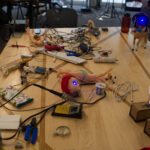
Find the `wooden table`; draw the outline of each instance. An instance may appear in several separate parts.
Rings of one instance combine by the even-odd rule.
[[[140,148],[150,146],[150,138],[143,132],[144,128],[145,122],[136,123],[129,115],[130,106],[130,95],[125,99],[129,103],[123,102],[117,102],[112,92],[107,92],[106,98],[92,106],[83,106],[83,119],[77,119],[58,117],[51,116],[51,111],[47,113],[45,117],[39,125],[38,139],[35,145],[24,142],[24,134],[21,133],[18,140],[22,143],[25,149],[32,150],[32,149],[37,150],[87,150],[139,150]],[[76,70],[83,69],[90,73],[101,73],[113,66],[112,74],[117,76],[116,85],[125,81],[130,81],[135,82],[138,86],[139,90],[133,94],[134,98],[134,102],[147,101],[148,97],[148,87],[150,84],[150,47],[150,42],[148,42],[147,49],[140,48],[138,52],[131,51],[132,41],[132,33],[126,34],[120,33],[120,28],[109,28],[109,32],[102,32],[100,39],[99,46],[105,49],[112,48],[113,52],[119,61],[115,64],[95,63],[91,60],[80,66],[65,62],[58,59],[54,63],[52,57],[44,55],[39,55],[38,59],[34,59],[29,63],[45,67],[51,67],[57,69],[59,68]],[[50,105],[61,101],[60,98],[36,87],[31,87],[23,91],[27,94],[34,98],[34,102],[24,106],[22,109],[27,109]],[[21,53],[28,54],[29,52],[27,48],[11,48],[6,45],[5,49],[0,56],[0,64],[2,65],[17,59],[18,59]],[[59,79],[56,77],[56,73],[50,73],[49,78],[45,80],[38,80],[36,83],[48,88],[61,92]],[[20,83],[20,72],[17,70],[11,73],[8,77],[4,77],[0,73],[0,87],[4,87],[8,85],[12,85]],[[55,136],[53,135],[57,127],[63,125],[70,127],[71,135],[65,137]],[[39,111],[16,112],[7,110],[4,108],[0,108],[0,114],[21,114],[22,120]],[[22,38],[11,38],[7,44],[13,44],[15,43],[29,45],[29,41],[27,34],[23,34]],[[4,142],[3,150],[14,150],[14,140]],[[11,136],[14,132],[12,131],[2,131],[2,137]],[[10,104],[5,105],[12,109],[16,109]],[[69,31],[72,29],[59,29],[62,31]],[[93,37],[93,41],[97,42]]]

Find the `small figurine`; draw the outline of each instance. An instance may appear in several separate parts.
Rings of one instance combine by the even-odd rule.
[[[138,50],[139,45],[142,40],[144,39],[144,48],[146,48],[146,46],[148,38],[148,24],[149,20],[148,16],[144,13],[139,13],[135,15],[134,15],[132,19],[132,20],[134,24],[134,33],[133,46],[132,50]],[[135,48],[135,45],[136,39],[138,39],[138,41]]]
[[[36,34],[34,36],[33,29],[31,34],[30,29],[28,26],[27,28],[26,31],[27,29],[27,34],[28,34],[30,39],[32,43],[39,46],[43,46],[44,44],[44,39],[42,39],[40,35]]]
[[[70,70],[59,70],[57,74],[57,77],[60,77],[62,74],[61,84],[61,88],[64,93],[69,94],[73,96],[79,96],[80,90],[80,86],[79,82],[102,82],[106,84],[106,88],[109,90],[113,90],[111,86],[110,88],[105,82],[106,81],[101,78],[106,75],[110,72],[111,72],[112,68],[108,69],[106,72],[99,74],[91,74],[91,75],[86,72],[85,70],[81,70],[73,72]]]
[[[94,22],[92,20],[88,20],[89,33],[90,31],[95,37],[96,35],[96,37],[100,35],[100,33],[99,28],[95,27]]]

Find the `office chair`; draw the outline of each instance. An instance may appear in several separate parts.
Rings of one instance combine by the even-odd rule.
[[[54,8],[49,10],[48,10],[46,14],[46,26],[49,27],[77,27],[77,15],[76,11],[70,8]]]

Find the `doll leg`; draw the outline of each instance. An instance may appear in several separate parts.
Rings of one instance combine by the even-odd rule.
[[[136,38],[134,34],[133,45],[132,51],[133,49],[133,52],[135,48],[135,44]]]
[[[142,38],[141,36],[138,40],[136,48],[136,51],[138,51],[138,48],[140,43],[142,39]]]

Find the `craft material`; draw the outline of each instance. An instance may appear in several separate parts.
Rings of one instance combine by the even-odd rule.
[[[86,62],[86,60],[82,58],[74,56],[68,56],[64,53],[63,52],[59,52],[53,51],[54,52],[42,50],[38,50],[39,53],[44,54],[55,57],[56,58],[58,58],[64,60],[68,62],[70,62],[74,64],[81,64],[85,62]]]
[[[8,86],[4,88],[0,89],[0,95],[4,100],[8,101],[15,95],[19,92],[19,90],[15,88],[16,87],[9,85],[11,86]],[[33,101],[33,98],[31,98],[25,94],[23,93],[21,93],[13,99],[10,103],[12,103],[14,106],[19,107],[24,105]]]

